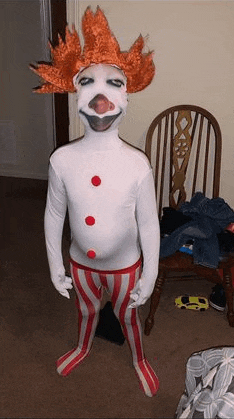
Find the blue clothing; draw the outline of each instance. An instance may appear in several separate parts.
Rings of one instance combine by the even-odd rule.
[[[186,202],[181,206],[180,210],[183,214],[192,218],[192,220],[186,223],[175,230],[167,237],[161,239],[160,258],[168,256],[174,253],[189,240],[193,239],[193,251],[194,263],[213,268],[217,268],[218,266],[220,252],[217,234],[224,230],[227,225],[234,222],[234,212],[226,202],[221,198],[216,198],[210,199],[205,197],[201,192],[197,192],[191,200],[190,202]]]

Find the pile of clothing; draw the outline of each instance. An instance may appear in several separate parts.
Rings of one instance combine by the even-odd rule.
[[[169,256],[179,250],[186,251],[193,254],[194,263],[216,269],[220,260],[232,252],[234,252],[234,235],[232,231],[234,220],[234,212],[230,206],[221,198],[214,198],[210,199],[204,196],[201,192],[197,192],[192,198],[190,202],[185,202],[179,210],[168,207],[163,208],[163,216],[161,220],[160,225],[162,240],[161,238],[160,256],[161,258]]]

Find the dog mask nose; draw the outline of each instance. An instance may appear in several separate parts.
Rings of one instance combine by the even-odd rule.
[[[98,114],[102,114],[108,111],[113,110],[115,109],[115,105],[107,99],[104,95],[100,94],[98,94],[90,101],[88,106],[92,109]]]

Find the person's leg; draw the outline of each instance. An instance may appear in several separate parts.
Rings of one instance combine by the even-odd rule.
[[[99,316],[102,294],[102,289],[98,274],[87,270],[80,269],[72,263],[71,270],[74,288],[77,294],[77,299],[76,303],[78,311],[78,346],[58,359],[57,364],[57,370],[60,375],[65,376],[72,372],[74,368],[78,367],[81,362],[86,358],[90,351],[94,336]]]
[[[132,354],[134,367],[140,382],[141,387],[147,396],[151,397],[156,394],[159,386],[159,381],[154,371],[145,357],[142,342],[142,330],[137,308],[136,310],[128,307],[130,302],[130,294],[141,274],[141,269],[138,263],[138,266],[134,265],[128,272],[120,273],[112,275],[106,275],[108,287],[111,293],[111,297],[114,311],[119,320],[122,325],[124,334],[129,344]]]

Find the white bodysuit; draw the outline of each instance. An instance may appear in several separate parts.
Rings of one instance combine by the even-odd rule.
[[[83,361],[90,351],[98,320],[103,287],[110,293],[114,313],[119,319],[132,352],[133,364],[144,392],[149,396],[156,394],[158,387],[158,379],[144,354],[142,343],[142,332],[137,307],[146,302],[153,290],[158,271],[159,237],[159,224],[156,208],[154,182],[150,165],[144,153],[122,141],[118,135],[118,125],[127,105],[126,80],[121,71],[109,65],[98,64],[83,70],[75,80],[78,96],[78,111],[86,127],[84,137],[68,144],[55,151],[50,160],[49,181],[45,219],[45,230],[47,251],[52,281],[59,293],[69,298],[68,288],[72,288],[71,280],[77,295],[78,321],[78,345],[57,360],[57,370],[61,375],[66,376]],[[72,259],[71,273],[72,279],[66,278],[61,249],[63,226],[67,208],[69,215],[71,234],[70,255]],[[139,259],[143,255],[143,269],[140,268]]]
[[[154,186],[152,171],[145,155],[118,138],[111,140],[96,143],[92,137],[92,141],[85,139],[77,140],[57,150],[50,159],[49,184],[45,221],[46,241],[52,280],[64,271],[61,249],[62,230],[67,207],[68,206],[70,225],[72,237],[70,252],[72,259],[81,264],[93,268],[103,270],[115,270],[125,268],[135,263],[139,259],[142,250],[144,259],[142,277],[153,283],[157,276],[158,260],[157,256],[159,239],[158,220],[156,209]],[[95,186],[95,181],[99,184]]]

